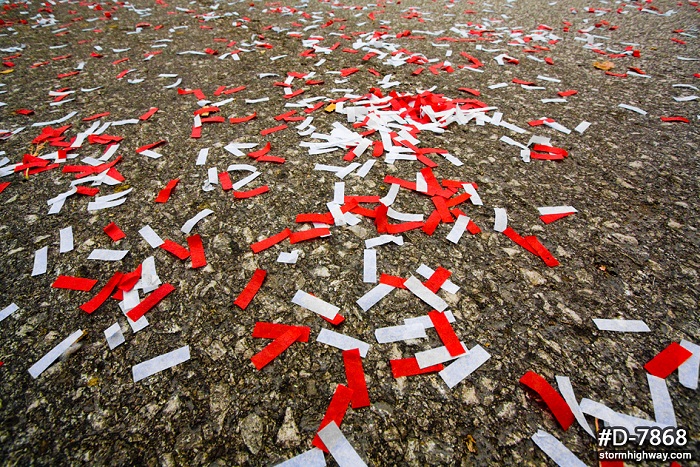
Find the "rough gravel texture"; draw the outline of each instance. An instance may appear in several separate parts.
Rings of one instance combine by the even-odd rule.
[[[698,101],[676,102],[673,97],[698,93],[673,84],[700,85],[698,62],[678,60],[677,56],[698,58],[698,8],[685,1],[657,1],[643,6],[677,11],[666,18],[611,2],[518,0],[389,2],[356,9],[310,0],[289,15],[271,11],[283,3],[237,2],[171,1],[156,3],[139,0],[115,9],[110,20],[101,19],[114,4],[61,3],[51,7],[56,24],[36,28],[39,3],[5,10],[2,21],[28,20],[0,30],[2,49],[25,45],[0,77],[2,129],[27,128],[0,143],[12,163],[20,162],[41,130],[29,124],[56,119],[76,110],[66,140],[90,126],[79,118],[110,111],[104,122],[136,118],[153,106],[161,110],[146,122],[109,128],[106,133],[123,137],[117,169],[126,179],[122,186],[100,186],[100,196],[134,187],[123,206],[88,213],[89,196],[71,196],[59,214],[49,216],[46,201],[67,190],[73,177],[56,169],[24,178],[20,173],[1,178],[12,183],[0,195],[1,309],[15,301],[21,309],[0,323],[0,456],[6,465],[273,465],[308,450],[335,388],[346,381],[341,351],[314,341],[321,328],[330,328],[373,344],[363,363],[372,405],[348,412],[340,428],[360,455],[370,465],[554,465],[529,439],[540,428],[552,433],[588,465],[597,465],[597,443],[575,424],[565,433],[539,399],[517,382],[530,369],[555,385],[555,375],[570,376],[577,397],[600,401],[619,412],[653,420],[654,413],[643,365],[672,342],[685,339],[699,344],[699,163]],[[343,97],[332,88],[347,88],[362,96],[388,73],[401,84],[384,92],[430,89],[454,99],[468,97],[458,87],[479,89],[482,101],[504,113],[503,118],[569,151],[566,160],[522,162],[519,148],[498,141],[503,134],[525,143],[530,138],[493,125],[451,125],[443,135],[421,132],[421,147],[443,147],[465,164],[458,167],[433,154],[438,178],[476,182],[485,206],[460,206],[483,231],[476,236],[465,234],[457,246],[444,239],[452,226],[442,224],[431,237],[418,230],[404,233],[405,244],[377,247],[378,272],[409,278],[421,264],[449,269],[458,294],[440,292],[457,319],[453,329],[470,348],[479,343],[493,357],[451,391],[437,374],[394,379],[388,362],[442,344],[432,329],[426,339],[379,345],[373,331],[431,311],[409,291],[398,290],[365,313],[354,302],[374,285],[362,283],[363,240],[378,235],[370,218],[353,227],[333,227],[330,237],[253,254],[249,244],[291,227],[298,213],[326,212],[337,177],[314,169],[314,164],[346,165],[340,151],[311,157],[291,122],[288,129],[263,137],[260,130],[280,124],[272,118],[286,111],[282,88],[273,86],[290,72],[315,72],[324,85],[293,84],[307,96]],[[78,308],[103,286],[116,270],[128,272],[154,254],[159,277],[178,289],[147,314],[151,326],[133,334],[114,299],[89,316]],[[449,47],[455,72],[411,74],[419,65],[395,66],[341,51],[355,42],[339,36],[383,29],[389,42],[443,61]],[[224,117],[258,114],[246,124],[205,124],[200,139],[190,138],[197,98],[164,88],[178,79],[158,77],[165,72],[179,75],[182,88],[201,89],[210,101],[218,86],[247,86],[221,109]],[[181,224],[206,207],[215,211],[192,230],[202,236],[208,266],[199,270],[142,240],[137,231],[148,224],[162,237],[187,245]],[[260,372],[249,359],[270,341],[250,337],[258,320],[311,327],[310,343],[296,343]],[[237,201],[224,190],[202,191],[209,166],[223,170],[231,163],[254,163],[263,174],[246,189],[268,184],[270,193]],[[413,181],[422,163],[403,161],[390,165],[379,159],[367,177],[347,176],[346,194],[385,196],[387,174]],[[676,372],[667,379],[679,426],[688,430],[696,462],[700,461],[700,417],[698,392],[680,386]],[[636,66],[652,78],[609,76],[592,65],[607,58],[585,49],[580,30],[608,20],[593,32],[607,48],[620,51],[633,42],[642,56],[612,59],[617,73]],[[510,226],[522,235],[536,235],[562,264],[553,269],[493,229],[494,206],[507,208]],[[508,46],[510,30],[532,31],[544,23],[563,39],[536,57],[553,57],[554,66],[528,59],[522,47]],[[394,38],[403,30],[449,32],[454,25],[488,20],[496,42],[436,42],[436,36]],[[132,365],[189,344],[192,360],[134,384]],[[336,328],[290,301],[299,288],[339,306],[346,321]],[[234,142],[272,143],[272,154],[287,158],[281,166],[234,158],[222,146]],[[87,335],[35,381],[26,369],[77,328]],[[642,319],[652,329],[648,334],[599,332],[592,318]],[[268,271],[264,285],[245,312],[232,304],[257,267]],[[402,189],[393,208],[402,212],[431,214],[430,198]],[[323,46],[342,43],[332,54],[305,58],[301,41],[287,32],[324,36]],[[50,288],[59,274],[99,279],[91,293]],[[537,206],[573,205],[580,212],[547,226],[538,219]],[[593,124],[586,132],[565,134],[526,122],[547,116],[572,129],[585,119]],[[312,113],[317,132],[326,133],[345,116],[320,109]],[[86,260],[93,248],[130,250],[119,263]],[[127,342],[111,352],[102,332],[118,320]],[[48,273],[30,278],[35,250],[49,246]],[[73,226],[75,250],[58,254],[59,229]],[[459,68],[462,50],[484,61],[483,74]],[[219,55],[240,47],[240,61],[177,52],[218,49]],[[521,62],[500,66],[479,46],[501,49]],[[157,161],[135,153],[136,147],[165,139]],[[160,190],[174,177],[181,180],[167,204],[152,202]],[[127,235],[116,246],[101,230],[113,220]],[[65,104],[50,107],[49,90],[76,89]],[[276,262],[279,252],[301,250],[295,266]],[[105,147],[85,143],[76,153],[99,158]],[[564,103],[540,103],[567,89],[579,90]],[[329,71],[360,67],[344,84]],[[534,81],[547,90],[524,90],[512,78]],[[194,166],[198,150],[211,147],[206,166]],[[663,123],[660,116],[684,116],[691,123]],[[324,28],[303,30],[333,18],[346,20]],[[644,116],[618,107],[622,102],[648,111]],[[57,79],[85,61],[79,75]],[[599,16],[586,12],[587,7],[613,9]],[[269,102],[247,105],[244,100],[270,96]],[[204,22],[199,15],[212,11],[221,17]],[[252,39],[272,44],[272,50],[253,46]],[[29,117],[14,113],[20,107],[36,111]],[[537,80],[538,74],[560,79],[560,83]],[[510,85],[492,91],[487,87],[502,81]],[[137,22],[151,23],[133,35]],[[259,78],[258,73],[278,73],[280,77]],[[103,58],[89,56],[101,45]],[[137,69],[118,81],[121,70]],[[145,62],[148,51],[162,52]],[[411,6],[421,17],[406,15]]]

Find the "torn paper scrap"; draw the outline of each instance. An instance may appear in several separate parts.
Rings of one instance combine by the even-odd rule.
[[[641,320],[608,319],[593,319],[594,322],[598,329],[603,331],[626,332],[650,332],[649,327]]]
[[[325,456],[323,451],[315,447],[277,465],[276,467],[325,467],[326,465]]]
[[[650,390],[656,422],[676,427],[677,425],[675,413],[672,403],[667,384],[665,379],[659,378],[653,375],[647,374],[647,378]]]
[[[586,467],[586,464],[573,454],[568,448],[552,435],[542,430],[538,430],[531,438],[534,443],[558,465],[561,467]]]
[[[76,342],[83,336],[83,330],[77,330],[62,341],[46,354],[42,358],[29,368],[30,375],[35,379],[39,376],[62,355]]]
[[[190,359],[190,350],[188,345],[170,352],[156,357],[133,366],[132,370],[134,381],[135,383],[143,379],[187,361]]]
[[[114,324],[105,330],[104,329],[104,334],[108,344],[110,350],[112,350],[125,342],[125,339],[120,326],[118,322],[115,322]]]
[[[11,303],[11,304],[4,308],[5,309],[0,310],[0,322],[2,321],[11,315],[19,309],[19,308],[15,303]]]
[[[414,276],[410,276],[404,283],[407,289],[434,309],[438,311],[444,311],[449,305],[441,298],[435,294],[429,289],[422,284],[423,283]]]
[[[214,212],[210,209],[204,209],[196,215],[184,223],[182,227],[181,226],[181,231],[186,234],[189,234],[194,227],[198,222]]]
[[[43,247],[35,252],[33,268],[31,275],[32,277],[46,273],[47,269],[48,253],[48,247]]]
[[[630,432],[634,432],[636,427],[647,427],[654,426],[662,428],[667,427],[667,425],[620,413],[614,411],[603,404],[585,398],[581,400],[580,407],[581,411],[586,414],[605,421],[609,426],[626,428]]]
[[[280,252],[280,253],[277,259],[277,262],[288,264],[295,264],[297,263],[300,250],[294,250],[291,252]]]
[[[138,231],[138,232],[147,243],[153,248],[157,248],[161,246],[164,242],[156,232],[148,225],[146,225]]]
[[[334,320],[340,309],[340,308],[311,295],[301,290],[298,290],[292,300],[293,303],[298,305],[322,316],[330,320]]]
[[[60,229],[59,233],[60,237],[60,244],[59,253],[63,253],[68,252],[73,250],[74,246],[74,239],[73,235],[72,226]]]
[[[368,467],[354,449],[340,430],[335,421],[332,421],[317,433],[329,451],[331,455],[340,467]]]
[[[365,358],[370,347],[370,344],[343,334],[339,333],[323,328],[320,332],[317,338],[317,342],[323,343],[343,350],[359,349],[361,357]]]
[[[681,340],[680,345],[692,353],[692,356],[687,360],[678,368],[679,376],[679,382],[684,386],[690,389],[698,389],[698,384],[700,365],[700,346],[692,343],[686,340]]]
[[[475,345],[466,355],[460,357],[454,362],[439,372],[439,374],[448,387],[452,388],[472,373],[487,361],[492,356],[479,345]]]
[[[495,216],[494,226],[494,230],[498,232],[503,232],[507,227],[507,214],[505,208],[494,208]]]

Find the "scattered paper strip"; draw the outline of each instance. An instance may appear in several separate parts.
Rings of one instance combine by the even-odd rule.
[[[568,448],[552,435],[542,430],[538,430],[531,438],[533,442],[559,466],[562,467],[588,467],[582,461],[571,452]]]
[[[67,337],[57,345],[32,366],[28,370],[32,378],[36,379],[75,343],[83,336],[83,330],[78,330]]]
[[[318,435],[340,467],[358,467],[367,466],[348,441],[340,430],[335,422],[332,421],[317,433]]]
[[[474,346],[466,355],[459,358],[438,373],[450,389],[458,384],[485,363],[491,356],[479,345]]]
[[[134,383],[160,372],[190,360],[190,351],[189,344],[178,349],[151,359],[133,366],[132,369]]]

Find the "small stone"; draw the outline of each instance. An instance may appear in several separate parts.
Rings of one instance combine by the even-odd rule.
[[[638,244],[638,240],[633,236],[626,235],[618,233],[613,233],[612,236],[617,240],[620,242],[625,244],[637,246]]]
[[[547,280],[540,274],[538,272],[526,269],[521,269],[521,272],[525,278],[530,282],[530,284],[534,286],[546,284]]]
[[[298,429],[294,420],[294,415],[291,407],[287,407],[285,413],[284,421],[277,434],[277,443],[286,447],[297,446],[300,440]]]
[[[262,440],[264,427],[262,419],[256,413],[251,413],[242,420],[239,424],[239,430],[246,446],[254,456],[260,451],[262,445]]]

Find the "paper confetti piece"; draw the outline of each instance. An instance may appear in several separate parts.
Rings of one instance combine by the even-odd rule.
[[[122,272],[116,272],[107,283],[92,299],[80,306],[80,309],[90,314],[97,310],[111,295],[123,277]]]
[[[160,286],[136,306],[125,315],[133,321],[137,321],[166,297],[175,290],[175,287],[167,283]]]
[[[204,209],[196,215],[187,221],[183,225],[181,228],[181,231],[186,234],[189,234],[196,224],[200,221],[214,212],[210,209]]]
[[[80,291],[90,291],[98,281],[91,279],[68,276],[64,276],[62,275],[57,278],[51,286],[51,287],[56,288],[73,290]]]
[[[647,373],[647,378],[654,410],[655,418],[656,422],[667,425],[676,427],[677,425],[675,413],[670,395],[668,389],[666,380]]]
[[[650,332],[649,328],[643,321],[639,320],[609,319],[592,319],[599,330],[619,332]]]
[[[365,467],[367,466],[348,441],[340,430],[335,422],[333,420],[318,432],[318,436],[325,445],[334,459],[340,467]]]
[[[121,328],[118,321],[111,326],[103,331],[108,344],[111,351],[126,341],[121,330]]]
[[[167,202],[178,183],[179,183],[180,179],[173,179],[173,180],[169,181],[165,188],[161,190],[155,199],[155,203],[163,203]]]
[[[480,345],[476,345],[474,348],[470,349],[466,355],[459,358],[438,373],[450,389],[457,385],[487,361],[491,356]]]
[[[190,256],[192,263],[192,268],[195,269],[203,267],[207,265],[205,254],[200,234],[196,234],[188,237],[187,239],[188,245],[190,252]]]
[[[341,423],[351,402],[353,390],[343,385],[338,384],[332,398],[321,422],[318,432],[333,421],[338,427]],[[312,444],[325,452],[329,452],[317,434],[313,439]]]
[[[277,465],[276,467],[325,467],[326,465],[325,456],[323,451],[317,448],[313,448]]]
[[[577,457],[563,444],[552,435],[542,430],[538,430],[531,438],[534,443],[558,465],[561,467],[586,467],[586,464],[584,463]]]
[[[405,285],[407,289],[434,309],[438,311],[443,311],[449,306],[446,302],[421,283],[418,279],[412,276],[406,280]]]
[[[257,370],[261,370],[268,364],[288,348],[292,344],[297,341],[304,331],[297,327],[291,327],[281,335],[275,339],[261,351],[250,358]]]
[[[163,245],[164,241],[160,237],[148,224],[138,231],[142,238],[148,243],[151,248],[157,248]]]
[[[323,328],[317,337],[317,342],[323,343],[342,350],[346,350],[359,349],[361,357],[365,358],[370,347],[370,344],[343,334]]]
[[[465,354],[466,350],[461,352],[461,354],[455,356],[451,355],[445,346],[442,346],[415,353],[415,357],[419,368],[424,368],[454,360],[459,356]],[[463,342],[459,342],[465,350],[466,348]]]
[[[636,427],[652,427],[654,426],[662,428],[666,427],[667,425],[648,420],[619,413],[614,411],[603,404],[585,398],[581,400],[580,407],[583,413],[605,421],[610,426],[624,427],[630,432],[634,432]]]
[[[351,349],[343,351],[343,358],[348,386],[353,392],[351,400],[353,409],[356,409],[370,406],[370,400],[366,381],[362,363],[362,359],[359,349]]]
[[[111,223],[104,227],[103,231],[109,236],[112,241],[116,242],[126,237],[126,234],[112,221]]]
[[[308,342],[310,335],[310,328],[306,326],[295,326],[277,323],[261,322],[257,322],[254,328],[252,335],[253,338],[257,338],[276,339],[291,329],[298,329],[300,333],[297,338],[297,342]]]
[[[28,370],[32,378],[36,379],[75,343],[83,336],[83,330],[78,330],[67,337],[52,349],[33,365]]]
[[[420,338],[427,338],[427,335],[423,326],[419,324],[407,324],[403,325],[375,329],[375,337],[378,343],[388,343]]]
[[[700,369],[700,346],[697,345],[683,339],[680,344],[681,346],[692,353],[692,357],[687,360],[678,368],[679,372],[679,382],[684,386],[690,389],[697,389]]]
[[[239,295],[234,302],[235,305],[244,310],[246,309],[261,287],[267,274],[266,270],[260,269],[256,269],[256,270],[244,289]]]
[[[190,359],[190,347],[187,345],[173,351],[153,358],[133,366],[132,371],[134,383],[185,362]]]
[[[365,294],[356,301],[356,302],[361,309],[366,312],[367,311],[379,302],[382,298],[386,297],[389,293],[395,289],[393,286],[385,284],[380,283]]]
[[[39,275],[45,274],[47,270],[48,256],[48,247],[43,247],[35,252],[33,268],[31,275],[33,277]]]
[[[334,320],[340,310],[340,308],[322,300],[301,290],[298,290],[292,299],[292,303],[293,303],[320,315],[329,320]]]
[[[372,249],[364,249],[363,258],[363,283],[377,283],[376,264],[376,250]]]
[[[569,378],[564,376],[555,376],[559,391],[573,413],[576,420],[579,424],[588,434],[594,438],[596,438],[584,415],[579,406]]]
[[[119,261],[123,259],[129,252],[128,250],[116,250],[98,249],[94,249],[88,257],[87,259],[91,260],[110,261]]]
[[[390,364],[392,369],[392,374],[394,378],[405,377],[438,372],[444,369],[443,364],[438,364],[424,368],[420,368],[415,357],[409,358],[395,360],[390,360]]]
[[[59,253],[65,253],[73,250],[74,246],[72,227],[66,227],[59,230],[60,238],[60,244]]]
[[[546,224],[549,224],[555,221],[574,214],[578,212],[576,209],[571,206],[554,206],[550,207],[539,207],[538,210],[540,215],[540,219]]]
[[[666,378],[682,364],[692,356],[693,354],[676,342],[672,342],[671,344],[658,354],[651,360],[644,365],[644,369],[649,373],[660,378]]]
[[[165,240],[160,246],[160,248],[170,253],[175,256],[181,260],[186,260],[190,255],[190,251],[178,244],[170,240]]]
[[[529,370],[520,378],[519,382],[534,391],[542,398],[561,426],[566,432],[575,419],[574,414],[562,396],[541,376]]]
[[[4,309],[0,310],[0,322],[10,316],[20,308],[15,303],[11,303],[11,304],[4,308]]]

